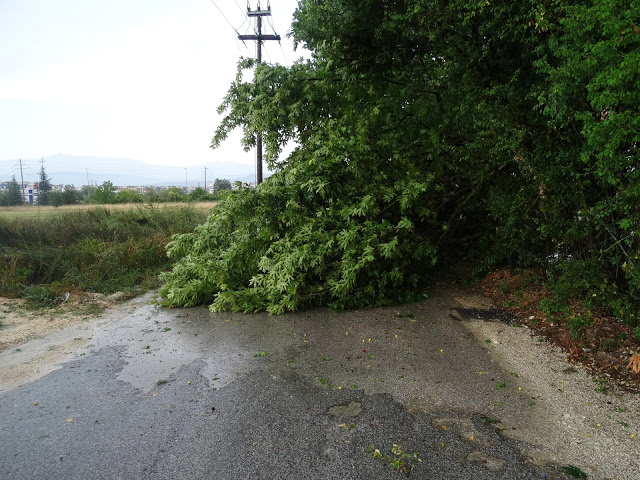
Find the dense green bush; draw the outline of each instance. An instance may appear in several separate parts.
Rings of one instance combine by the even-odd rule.
[[[226,114],[212,142],[216,147],[236,126],[244,130],[243,145],[253,147],[256,131],[263,134],[268,164],[278,172],[258,188],[230,194],[196,232],[176,237],[167,250],[179,263],[166,275],[164,292],[172,304],[212,303],[212,307],[279,312],[314,305],[351,307],[397,301],[420,292],[420,285],[432,275],[432,265],[465,259],[484,271],[504,265],[547,269],[557,311],[569,297],[583,299],[588,307],[606,307],[630,325],[637,325],[640,293],[638,229],[640,225],[639,145],[640,141],[640,0],[493,2],[431,0],[379,1],[302,0],[292,23],[294,39],[311,50],[312,58],[290,66],[258,65],[252,82],[243,81],[242,72],[256,63],[244,59],[219,111]],[[299,145],[286,160],[277,159],[282,147],[293,139]]]

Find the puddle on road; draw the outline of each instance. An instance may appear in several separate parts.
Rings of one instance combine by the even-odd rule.
[[[95,350],[114,345],[125,345],[126,349],[121,355],[126,364],[118,374],[117,378],[145,391],[149,391],[157,385],[159,381],[167,381],[182,368],[200,360],[205,361],[205,366],[200,373],[209,382],[210,386],[218,388],[227,384],[244,369],[252,357],[249,351],[241,347],[233,339],[220,334],[208,311],[201,309],[175,309],[167,310],[151,305],[144,305],[125,317],[96,332],[92,341]]]
[[[328,409],[328,413],[333,416],[340,419],[343,418],[349,418],[358,416],[362,411],[362,404],[359,402],[353,401],[346,405],[337,405],[333,406]]]
[[[241,373],[261,362],[294,356],[287,349],[288,337],[297,335],[289,328],[294,322],[284,317],[275,318],[265,314],[248,315],[236,314],[213,314],[205,308],[167,309],[150,304],[153,294],[151,293],[105,310],[99,317],[86,323],[53,332],[45,337],[27,342],[17,348],[0,352],[0,392],[35,380],[60,367],[67,361],[114,346],[125,346],[121,356],[125,366],[117,374],[117,378],[145,391],[151,390],[161,380],[170,380],[180,369],[199,360],[204,365],[200,373],[209,383],[211,387],[220,388],[232,381]],[[266,351],[268,359],[253,358],[256,353]],[[3,374],[11,379],[11,384],[3,378]]]

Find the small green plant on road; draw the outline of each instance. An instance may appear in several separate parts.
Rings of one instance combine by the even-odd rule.
[[[588,478],[586,473],[579,468],[575,466],[571,465],[567,465],[563,467],[563,470],[568,474],[574,478],[582,479],[586,479]]]
[[[370,453],[373,459],[380,459],[390,464],[395,469],[404,473],[408,476],[412,472],[415,467],[415,463],[411,463],[414,462],[421,463],[422,461],[417,455],[417,453],[409,454],[403,450],[398,444],[393,444],[391,454],[382,453],[379,449],[372,445],[369,449],[365,450],[366,453]]]
[[[335,386],[330,381],[322,377],[317,377],[316,380],[323,385],[329,387],[327,388],[332,388]]]

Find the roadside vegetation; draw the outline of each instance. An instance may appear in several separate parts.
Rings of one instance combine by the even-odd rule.
[[[171,261],[166,257],[165,247],[172,235],[191,231],[206,218],[208,209],[182,205],[168,207],[148,205],[127,208],[73,207],[67,211],[44,207],[40,207],[42,214],[34,217],[19,214],[39,207],[18,207],[7,212],[0,210],[0,295],[7,297],[24,297],[36,306],[47,307],[64,301],[66,292],[80,291],[107,294],[118,292],[132,294],[158,286],[158,273],[171,267]]]
[[[125,204],[160,203],[191,202],[211,202],[223,198],[232,188],[231,181],[224,179],[215,179],[211,194],[199,186],[187,193],[181,188],[173,186],[168,188],[147,186],[143,194],[135,187],[128,189],[119,189],[108,180],[96,187],[84,186],[79,191],[72,185],[65,185],[62,191],[52,191],[43,166],[39,183],[37,205],[58,207],[62,206],[84,204],[102,205]],[[0,206],[15,206],[22,205],[21,197],[18,185],[14,178],[6,192],[0,193]]]

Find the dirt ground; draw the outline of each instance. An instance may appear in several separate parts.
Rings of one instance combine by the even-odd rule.
[[[72,294],[66,302],[52,309],[29,309],[24,299],[9,299],[0,297],[0,321],[2,325],[0,332],[0,351],[12,348],[33,339],[42,337],[54,331],[61,330],[74,325],[85,323],[94,318],[104,309],[115,305],[124,298],[120,292],[109,296],[87,293]]]
[[[117,310],[126,297],[121,292],[108,296],[90,293],[72,293],[66,302],[50,309],[30,309],[25,300],[0,298],[0,393],[53,371],[58,363],[67,356],[76,352],[91,339],[92,326],[99,321],[104,309]]]

